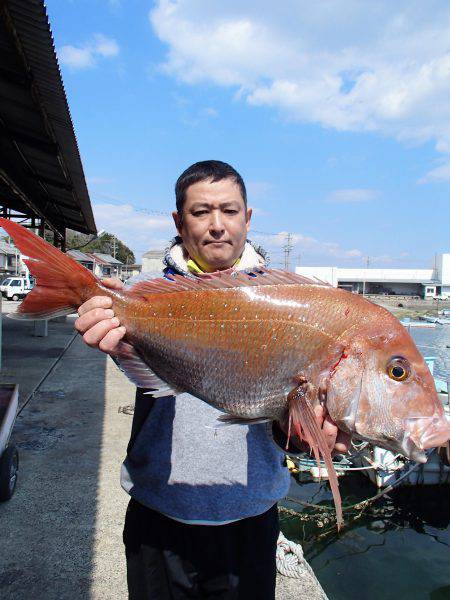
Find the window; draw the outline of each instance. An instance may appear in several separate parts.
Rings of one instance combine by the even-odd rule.
[[[18,287],[22,284],[21,283],[20,280],[14,280],[11,282],[11,286]]]
[[[11,283],[11,278],[7,278],[2,281],[1,285],[9,285],[10,281]]]

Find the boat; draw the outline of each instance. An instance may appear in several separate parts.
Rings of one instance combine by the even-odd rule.
[[[431,323],[437,323],[438,319],[438,317],[437,316],[429,315],[425,314],[420,317],[421,320]]]
[[[450,318],[447,317],[443,315],[443,316],[424,315],[419,318],[429,323],[444,325],[450,324]]]
[[[408,316],[400,320],[400,322],[402,325],[408,328],[414,327],[429,328],[434,328],[436,327],[436,323],[423,320],[412,321]]]

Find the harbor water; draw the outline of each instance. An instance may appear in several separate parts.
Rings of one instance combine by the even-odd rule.
[[[402,486],[382,497],[363,511],[349,511],[345,513],[346,525],[340,534],[336,533],[333,511],[320,511],[291,502],[285,503],[289,508],[301,511],[300,516],[281,513],[282,530],[288,538],[302,543],[305,555],[330,600],[347,600],[353,598],[368,600],[450,600],[450,484],[438,486]],[[450,325],[427,329],[412,329],[411,333],[423,355],[436,357],[434,376],[444,380],[450,379]],[[340,488],[344,506],[349,506],[377,494],[377,488],[361,472],[352,472],[340,479]],[[301,475],[299,481],[292,484],[290,496],[312,504],[332,506],[331,493],[327,482],[315,483],[308,477]]]

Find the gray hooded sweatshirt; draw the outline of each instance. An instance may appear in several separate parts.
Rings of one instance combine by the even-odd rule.
[[[289,471],[284,465],[284,454],[273,441],[270,424],[244,425],[231,425],[216,429],[217,419],[222,413],[201,400],[187,393],[163,398],[153,399],[138,388],[130,442],[121,473],[121,486],[137,501],[174,519],[188,523],[218,525],[263,513],[286,495],[289,487]],[[177,238],[165,256],[166,272],[188,275],[185,252]],[[237,268],[241,270],[262,266],[264,262],[264,253],[247,242]]]

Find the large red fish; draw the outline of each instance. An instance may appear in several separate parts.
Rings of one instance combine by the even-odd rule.
[[[158,390],[155,395],[167,394],[168,390],[187,391],[224,412],[223,421],[253,423],[269,420],[288,422],[290,431],[309,443],[317,459],[322,455],[328,467],[339,527],[343,521],[338,485],[327,444],[314,416],[314,405],[321,401],[341,430],[418,461],[426,461],[424,450],[445,443],[450,437],[450,427],[436,392],[433,379],[423,359],[405,328],[386,310],[357,295],[286,272],[271,271],[249,274],[217,274],[205,279],[172,278],[138,282],[130,290],[117,292],[105,287],[93,274],[75,261],[21,226],[1,218],[0,224],[11,236],[23,254],[29,257],[26,261],[38,284],[21,304],[14,317],[35,319],[70,314],[94,294],[112,297],[114,311],[127,333],[117,358],[127,376],[139,386]]]

